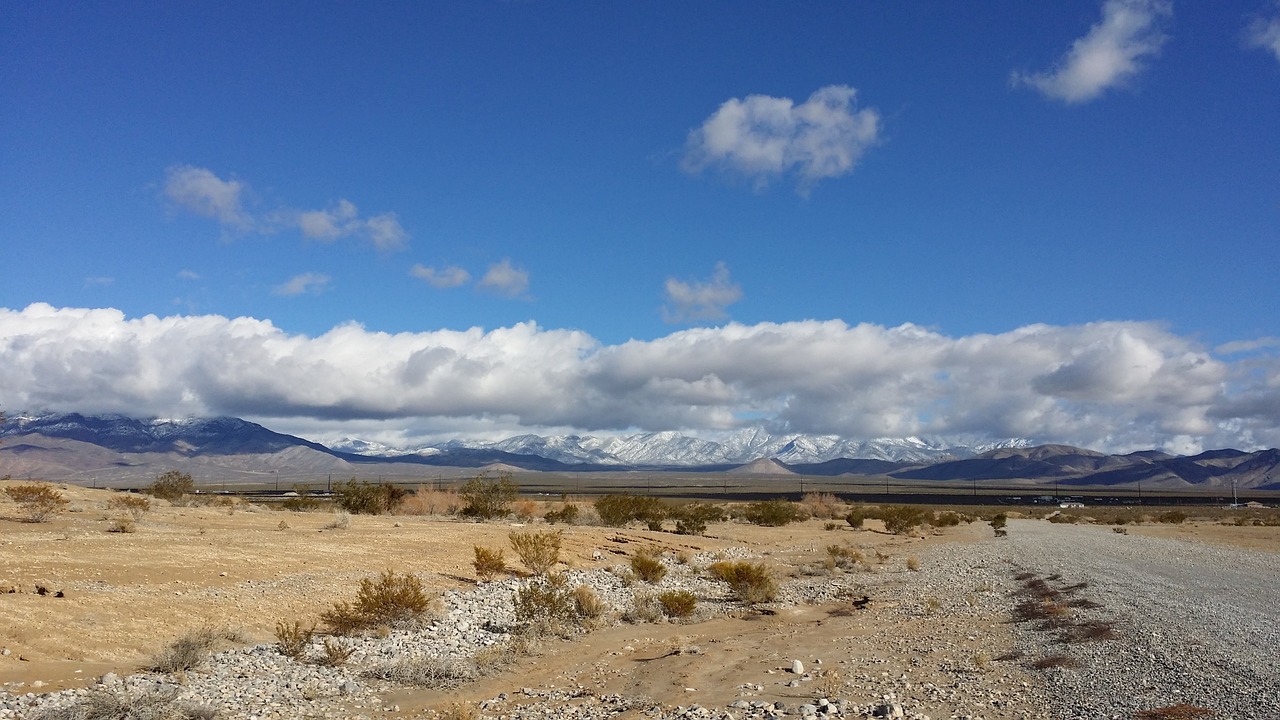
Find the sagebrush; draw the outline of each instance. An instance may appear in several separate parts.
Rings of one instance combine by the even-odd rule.
[[[335,634],[350,634],[381,625],[396,625],[418,619],[428,611],[434,598],[427,594],[420,579],[412,574],[397,575],[393,570],[383,572],[376,580],[369,578],[361,579],[354,603],[341,601],[334,604],[333,608],[321,615],[321,620],[327,624]]]

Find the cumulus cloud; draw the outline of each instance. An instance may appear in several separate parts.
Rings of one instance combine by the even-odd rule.
[[[379,250],[388,251],[403,248],[410,237],[394,213],[386,213],[362,218],[355,204],[343,198],[329,208],[316,210],[297,210],[278,208],[255,216],[242,207],[242,197],[248,186],[237,180],[223,180],[207,169],[190,166],[174,166],[166,172],[165,194],[175,204],[195,214],[215,219],[226,228],[238,231],[272,232],[281,228],[296,227],[304,237],[325,242],[332,242],[345,237],[356,237],[367,241]]]
[[[1245,40],[1247,46],[1260,48],[1270,52],[1280,61],[1280,15],[1269,18],[1255,18],[1246,29]]]
[[[327,289],[331,281],[330,276],[321,273],[307,272],[293,277],[284,283],[274,288],[273,293],[277,295],[288,296],[296,296],[304,294],[318,294]]]
[[[250,229],[255,223],[242,206],[242,195],[247,187],[239,180],[223,180],[207,169],[184,165],[167,168],[164,189],[166,197],[181,208],[201,216],[214,219],[226,228],[240,231]]]
[[[1163,30],[1172,15],[1172,4],[1167,0],[1107,0],[1102,7],[1103,17],[1085,36],[1078,38],[1051,71],[1039,73],[1013,72],[1010,78],[1013,84],[1033,87],[1049,97],[1072,103],[1080,103],[1095,99],[1108,90],[1132,80],[1143,68],[1143,61],[1158,54],[1167,38]]]
[[[471,275],[464,269],[457,266],[448,266],[441,268],[435,268],[416,263],[410,270],[410,275],[424,281],[433,287],[443,289],[455,288],[463,285],[470,281]]]
[[[951,337],[911,325],[894,327],[826,321],[691,328],[653,340],[606,346],[581,331],[546,329],[529,322],[506,328],[388,334],[347,323],[315,337],[286,333],[265,320],[212,316],[126,317],[117,310],[57,308],[38,303],[19,311],[0,309],[0,407],[173,416],[219,414],[313,422],[359,422],[364,427],[493,429],[510,433],[569,427],[585,432],[634,429],[709,432],[737,427],[748,416],[775,429],[862,438],[959,433],[998,437],[1017,436],[1116,451],[1155,447],[1280,447],[1280,356],[1266,353],[1231,362],[1152,323],[1108,322],[1074,326],[1033,325],[1002,333]]]
[[[709,280],[687,282],[674,278],[668,278],[664,284],[665,302],[662,311],[664,320],[669,323],[682,323],[703,320],[717,320],[727,317],[726,308],[742,298],[742,291],[739,285],[731,281],[729,271],[724,262],[718,262]]]
[[[875,109],[855,109],[855,88],[843,85],[832,85],[817,90],[804,103],[796,104],[791,98],[757,95],[730,99],[688,136],[682,166],[687,171],[696,173],[711,167],[747,178],[762,188],[775,178],[788,174],[795,176],[799,191],[804,194],[819,181],[848,174],[865,151],[877,141],[881,119]]]
[[[507,297],[520,297],[526,292],[529,286],[529,273],[523,269],[513,266],[509,259],[503,259],[501,262],[491,265],[479,282],[479,288]]]

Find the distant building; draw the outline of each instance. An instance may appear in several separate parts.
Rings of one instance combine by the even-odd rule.
[[[1059,508],[1084,508],[1085,504],[1081,502],[1076,502],[1065,502],[1059,503]]]

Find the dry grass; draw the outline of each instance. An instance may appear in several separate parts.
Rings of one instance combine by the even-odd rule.
[[[456,515],[461,510],[465,503],[456,490],[437,490],[419,485],[415,491],[402,499],[396,510],[396,514],[419,516],[449,516]]]
[[[748,604],[753,604],[772,601],[777,597],[778,585],[772,574],[764,564],[744,561],[722,561],[714,564],[708,568],[709,573],[716,579],[726,582],[739,600]]]
[[[202,663],[220,642],[237,642],[241,639],[238,634],[230,631],[205,627],[183,635],[150,660],[142,669],[163,673],[173,673],[189,670]]]
[[[376,581],[370,578],[362,579],[354,603],[342,602],[335,603],[332,609],[322,614],[321,619],[337,634],[349,634],[380,625],[394,625],[417,619],[428,611],[433,599],[427,595],[419,578],[411,574],[399,575],[389,570],[382,573]]]
[[[277,648],[282,655],[297,660],[302,659],[314,633],[314,628],[304,628],[300,622],[295,620],[291,624],[279,620],[276,625],[275,634],[277,642]]]
[[[1134,712],[1134,720],[1196,720],[1200,718],[1208,718],[1215,715],[1214,711],[1204,708],[1183,703],[1174,705]]]
[[[669,590],[658,595],[657,599],[661,606],[665,615],[677,618],[687,618],[695,612],[697,605],[697,599],[694,594],[686,590]]]
[[[477,545],[473,547],[474,557],[473,565],[478,579],[484,582],[490,582],[500,573],[504,572],[506,568],[503,550],[486,548]]]
[[[1041,658],[1032,662],[1029,666],[1034,669],[1041,670],[1056,668],[1072,669],[1080,666],[1079,662],[1073,658],[1063,655],[1055,655]]]
[[[662,580],[667,573],[667,569],[660,559],[659,552],[652,550],[646,550],[638,553],[630,559],[630,568],[637,578],[651,584],[656,584]]]
[[[563,536],[560,531],[548,532],[511,532],[508,537],[510,544],[524,566],[534,575],[544,575],[559,562]]]
[[[805,493],[799,504],[810,517],[827,520],[843,517],[845,513],[845,506],[835,495],[828,493]]]

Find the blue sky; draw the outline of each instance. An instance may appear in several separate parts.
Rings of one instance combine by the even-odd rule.
[[[0,276],[0,353],[14,372],[0,382],[0,408],[246,415],[312,436],[353,433],[398,440],[475,433],[678,429],[706,434],[762,419],[777,429],[856,436],[965,433],[1026,436],[1109,448],[1280,445],[1280,282],[1280,4],[1266,0],[1206,3],[1113,0],[1103,3],[319,3],[55,5],[4,2],[0,39],[0,234],[8,251]],[[364,387],[362,394],[315,391],[316,383]],[[765,350],[778,345],[804,360],[793,365]],[[437,357],[429,371],[409,371],[421,356]],[[965,348],[1002,346],[998,360]],[[1023,354],[1028,334],[1044,344]]]

